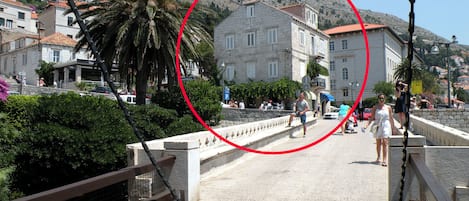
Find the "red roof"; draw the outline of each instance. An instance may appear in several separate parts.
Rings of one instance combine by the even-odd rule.
[[[13,0],[2,0],[4,3],[17,6],[20,7],[26,8],[30,9],[31,8],[25,5],[19,1]]]
[[[75,46],[77,42],[73,39],[61,33],[57,33],[57,32],[53,34],[48,36],[41,39],[41,43],[45,44],[49,44],[67,46]]]
[[[343,33],[356,32],[360,31],[361,33],[362,29],[360,24],[354,24],[350,25],[346,25],[332,28],[324,31],[327,34],[331,35]],[[377,29],[380,28],[384,28],[389,27],[385,25],[375,24],[366,24],[365,22],[364,27],[367,30]]]

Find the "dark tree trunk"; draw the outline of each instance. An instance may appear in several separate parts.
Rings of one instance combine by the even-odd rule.
[[[139,70],[137,70],[136,79],[136,104],[139,105],[144,105],[145,103],[147,88],[147,83],[149,75],[149,71],[147,67],[144,67]]]

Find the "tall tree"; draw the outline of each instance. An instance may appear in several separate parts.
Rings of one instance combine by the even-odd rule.
[[[188,8],[183,6],[174,0],[116,0],[114,1],[95,1],[80,5],[79,9],[86,11],[81,15],[86,20],[91,37],[96,43],[99,53],[109,68],[116,62],[122,77],[126,77],[130,73],[135,76],[135,82],[137,97],[137,104],[145,104],[145,97],[147,90],[148,80],[155,77],[160,88],[163,80],[167,79],[169,85],[176,85],[175,60],[176,42],[183,18]],[[181,41],[181,47],[179,56],[181,67],[185,73],[185,61],[198,57],[195,47],[197,43],[212,40],[199,21],[188,19]],[[86,39],[82,37],[77,44],[76,50],[83,47],[88,47]],[[81,31],[78,36],[83,36]]]
[[[395,70],[394,76],[394,80],[402,80],[406,82],[408,77],[409,71],[408,72],[409,61],[406,59],[404,59],[397,67]],[[423,72],[424,70],[418,65],[414,63],[413,63],[411,67],[412,73],[412,80],[419,80],[423,78]]]

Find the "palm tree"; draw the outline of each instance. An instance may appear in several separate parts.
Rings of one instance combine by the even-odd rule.
[[[87,24],[91,37],[95,42],[100,55],[109,68],[116,62],[122,77],[131,77],[135,75],[135,82],[137,97],[137,104],[145,104],[145,97],[147,90],[148,80],[155,77],[158,81],[158,86],[161,87],[162,82],[166,77],[170,86],[176,84],[175,65],[175,55],[178,33],[183,19],[183,15],[187,9],[174,0],[117,0],[113,1],[94,1],[90,3],[80,5],[79,9],[86,10],[81,16],[87,20]],[[198,21],[188,19],[182,38],[179,58],[184,72],[185,72],[185,61],[198,57],[195,47],[197,43],[211,40],[210,36]],[[77,50],[87,45],[86,39],[81,37],[76,47]],[[83,36],[81,31],[78,36]]]
[[[412,81],[421,80],[422,80],[423,90],[424,92],[439,91],[439,87],[437,83],[438,77],[430,72],[426,70],[425,70],[420,66],[414,63],[413,63],[411,67],[412,73]],[[393,76],[396,81],[399,80],[405,80],[405,82],[408,82],[408,77],[409,73],[408,69],[409,63],[407,59],[405,59],[395,70],[394,76]]]
[[[395,72],[393,77],[395,81],[400,80],[405,80],[407,83],[408,81],[408,77],[409,73],[408,69],[409,63],[408,59],[406,58],[395,68]],[[418,65],[414,63],[413,63],[411,67],[412,73],[412,80],[418,80],[422,79],[423,74],[424,70]]]

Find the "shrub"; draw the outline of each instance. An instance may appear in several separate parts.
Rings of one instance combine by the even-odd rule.
[[[126,158],[125,145],[136,141],[122,113],[118,108],[116,102],[106,98],[89,96],[81,97],[76,94],[71,93],[59,95],[43,96],[38,99],[38,105],[32,112],[30,121],[35,123],[24,133],[20,137],[21,142],[16,159],[16,168],[13,174],[13,185],[26,194],[35,193],[122,168],[126,166]]]
[[[206,122],[213,122],[218,123],[220,120],[221,111],[220,98],[217,88],[209,83],[208,81],[200,80],[185,81],[185,89],[188,96],[194,108],[202,119]],[[184,99],[178,86],[170,87],[168,91],[161,91],[154,95],[152,101],[164,108],[175,109],[180,117],[187,114],[193,115],[186,103]]]

